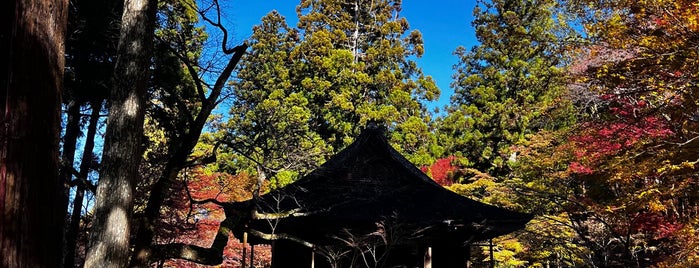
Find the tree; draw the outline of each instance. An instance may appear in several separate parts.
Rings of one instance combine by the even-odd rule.
[[[558,27],[553,17],[557,1],[545,0],[496,1],[479,1],[474,11],[476,35],[480,44],[468,51],[459,47],[455,53],[461,60],[455,67],[453,87],[455,91],[447,111],[448,115],[441,121],[441,139],[448,153],[461,155],[467,159],[466,165],[496,177],[504,176],[509,172],[508,161],[517,160],[509,148],[526,140],[525,136],[542,129],[552,129],[566,124],[555,117],[566,117],[552,112],[565,106],[565,101],[559,97],[565,83],[563,72],[560,41],[567,31]]]
[[[302,40],[290,54],[294,62],[292,82],[299,92],[303,92],[308,100],[312,116],[310,123],[312,129],[336,151],[346,146],[368,121],[378,121],[386,124],[391,132],[390,138],[399,151],[409,156],[409,160],[421,165],[431,163],[428,149],[417,145],[430,141],[428,123],[431,119],[422,102],[437,99],[439,91],[431,77],[424,75],[413,59],[422,55],[424,51],[421,34],[416,30],[408,32],[410,28],[407,19],[400,16],[401,1],[357,1],[303,0],[296,9],[299,19],[298,27]]]
[[[145,267],[155,260],[182,257],[180,252],[168,250],[166,245],[157,245],[154,240],[157,223],[160,217],[160,212],[171,192],[181,170],[194,164],[198,160],[190,157],[211,114],[225,96],[224,91],[235,67],[247,48],[246,44],[228,48],[228,31],[221,23],[221,11],[217,0],[214,0],[200,10],[194,2],[186,1],[168,3],[164,8],[170,15],[179,16],[180,20],[170,16],[166,22],[172,28],[165,28],[159,34],[159,39],[168,43],[170,52],[186,70],[179,74],[186,74],[189,78],[180,78],[183,84],[162,84],[155,92],[162,97],[153,102],[155,116],[160,116],[161,124],[179,123],[168,128],[167,153],[162,170],[152,184],[135,239],[135,243],[130,266]],[[221,52],[229,56],[225,65],[218,73],[212,74],[205,66],[200,68],[198,57],[203,35],[202,30],[194,25],[197,24],[196,13],[211,25],[222,32]],[[206,75],[216,75],[212,85],[202,78]],[[215,18],[210,18],[209,11],[214,14]],[[183,70],[169,66],[178,72]]]
[[[103,158],[97,190],[93,225],[91,231],[90,245],[85,264],[86,267],[125,267],[128,262],[130,249],[129,244],[134,190],[138,175],[138,169],[143,151],[142,139],[147,86],[154,30],[157,1],[130,1],[125,1],[115,67],[109,101],[109,114],[105,136]]]
[[[449,186],[451,190],[479,201],[516,210],[528,210],[537,199],[530,196],[520,197],[520,190],[523,186],[512,169],[520,164],[521,147],[527,148],[533,135],[543,131],[556,131],[574,123],[569,98],[565,95],[567,83],[564,68],[568,60],[566,50],[566,40],[573,37],[571,30],[562,22],[557,1],[542,0],[496,1],[479,1],[473,12],[477,38],[480,44],[468,50],[458,47],[455,53],[461,60],[455,67],[453,87],[455,92],[447,109],[447,115],[438,119],[438,140],[445,149],[446,156],[453,156],[450,164],[455,183]],[[536,247],[536,243],[529,244],[526,233],[497,239],[498,253],[494,256],[497,261],[511,265],[534,264],[540,261],[527,255],[526,249]],[[564,230],[555,226],[548,230]]]
[[[291,84],[293,62],[289,55],[298,42],[298,32],[288,27],[279,13],[273,11],[262,18],[262,24],[254,27],[251,39],[251,51],[242,58],[237,81],[233,83],[232,104],[229,113],[229,121],[220,128],[225,132],[224,143],[238,155],[237,168],[256,175],[259,181],[254,196],[259,196],[259,189],[265,180],[272,180],[272,187],[281,187],[293,181],[299,176],[318,166],[323,160],[329,150],[318,134],[312,131],[308,124],[312,115],[306,95]]]
[[[64,62],[64,46],[67,21],[68,1],[8,1],[2,4],[3,22],[0,34],[2,48],[2,90],[0,100],[0,107],[3,111],[0,152],[0,234],[1,267],[54,267],[56,263],[60,263],[66,199],[63,193],[64,186],[58,175],[59,171],[58,149],[60,122],[60,109]]]
[[[95,192],[94,185],[88,179],[89,173],[95,169],[95,161],[93,152],[95,144],[95,138],[102,109],[102,101],[92,101],[90,106],[91,110],[91,114],[88,120],[87,133],[84,141],[84,145],[79,168],[76,175],[77,179],[70,181],[76,185],[75,195],[73,199],[73,205],[71,209],[70,218],[67,222],[68,226],[66,229],[65,238],[63,262],[63,267],[75,267],[76,249],[78,245],[78,239],[83,216],[82,211],[86,190],[89,190],[93,195]],[[74,173],[72,166],[63,168],[70,169],[70,174]]]
[[[571,169],[591,183],[587,187],[605,185],[610,188],[606,194],[597,190],[589,194],[597,194],[589,205],[599,218],[609,223],[609,234],[624,230],[622,246],[607,252],[621,256],[618,261],[631,265],[666,265],[689,266],[696,265],[696,240],[687,236],[697,231],[696,158],[691,152],[697,147],[698,126],[696,118],[697,80],[696,72],[699,19],[696,12],[699,8],[694,1],[623,1],[611,3],[601,3],[597,1],[572,1],[571,7],[579,11],[592,45],[585,49],[587,61],[580,78],[598,98],[599,113],[593,122],[587,122],[571,140],[577,149],[576,154],[586,156],[571,164]]]
[[[569,1],[567,7],[583,17],[579,19],[586,31],[588,45],[578,49],[578,60],[571,68],[576,76],[575,91],[586,97],[577,99],[578,110],[588,113],[578,125],[564,132],[539,134],[532,138],[534,142],[516,149],[520,156],[514,175],[521,180],[520,190],[528,195],[526,200],[546,221],[537,221],[538,229],[554,223],[573,235],[565,239],[571,243],[558,243],[573,262],[591,266],[621,266],[628,267],[665,266],[680,267],[696,265],[697,195],[695,157],[689,152],[696,149],[697,124],[694,118],[696,113],[696,64],[697,26],[696,4],[683,1],[619,1],[614,3],[597,1]],[[554,244],[562,238],[550,235],[527,238],[532,245]]]
[[[100,136],[96,134],[102,124],[101,115],[103,104],[108,97],[114,65],[114,60],[119,34],[119,23],[123,5],[120,1],[104,0],[100,1],[69,1],[68,27],[66,41],[66,68],[63,99],[67,114],[63,139],[61,178],[75,191],[72,202],[68,209],[72,214],[67,218],[63,262],[63,267],[74,267],[76,260],[83,259],[84,251],[76,249],[85,245],[83,239],[87,223],[83,209],[83,201],[91,201],[94,194],[94,183],[91,178],[97,169],[99,161],[93,152],[95,141],[99,144]],[[82,157],[75,159],[78,140],[83,144]],[[90,109],[89,119],[83,120],[82,111]],[[79,167],[73,162],[79,160]],[[84,140],[80,137],[85,133]],[[85,121],[89,121],[86,126]]]

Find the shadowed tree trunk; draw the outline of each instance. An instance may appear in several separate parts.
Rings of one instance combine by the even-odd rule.
[[[58,144],[59,140],[61,91],[64,68],[64,48],[68,0],[25,0],[21,1],[4,1],[0,6],[2,20],[0,27],[0,78],[0,109],[2,113],[0,132],[0,218],[0,267],[55,267],[61,258],[61,248],[66,202],[63,183],[59,177]]]
[[[78,233],[80,229],[82,207],[85,191],[89,186],[85,184],[90,182],[86,179],[92,166],[94,143],[101,107],[101,101],[92,101],[91,106],[92,111],[88,126],[83,153],[81,159],[80,168],[77,181],[76,193],[73,201],[72,212],[66,233],[65,253],[63,267],[70,268],[75,266],[75,259]]]
[[[109,114],[105,136],[103,156],[96,196],[93,225],[91,230],[90,245],[86,258],[85,267],[126,267],[129,259],[129,243],[133,202],[133,194],[143,151],[142,145],[145,104],[145,95],[148,82],[157,4],[157,0],[125,0],[115,69],[112,82],[113,86],[109,99]]]
[[[75,100],[71,100],[67,105],[67,121],[65,127],[65,133],[63,137],[63,145],[60,163],[61,166],[59,175],[60,179],[64,185],[63,190],[63,194],[67,200],[68,198],[71,185],[69,185],[72,178],[72,174],[71,171],[74,165],[74,161],[77,139],[81,132],[80,125],[80,103]],[[64,241],[63,246],[63,253],[62,257],[64,261],[68,258],[69,251],[68,253],[69,245]],[[69,236],[67,228],[64,238],[65,239]],[[65,225],[69,225],[68,221]]]

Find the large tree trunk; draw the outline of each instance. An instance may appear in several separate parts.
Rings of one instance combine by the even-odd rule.
[[[65,209],[64,186],[58,175],[58,147],[60,124],[60,104],[64,62],[64,46],[68,0],[24,0],[20,1],[5,1],[0,5],[2,21],[0,34],[1,72],[0,110],[2,114],[0,132],[0,218],[0,267],[55,267],[60,261]]]
[[[94,209],[94,219],[91,231],[90,245],[84,267],[126,267],[129,259],[129,243],[134,190],[143,149],[142,144],[146,89],[148,84],[157,2],[156,0],[127,0],[124,4],[121,32],[117,52],[117,59],[109,101],[110,105],[105,136],[103,156]]]
[[[72,212],[66,233],[65,253],[63,267],[70,268],[75,266],[77,239],[80,228],[82,207],[85,192],[88,187],[87,182],[87,178],[92,165],[94,142],[101,109],[101,101],[92,101],[91,106],[92,111],[88,126],[83,153],[81,159],[79,174],[78,173],[79,180],[77,184],[75,196],[73,200]]]

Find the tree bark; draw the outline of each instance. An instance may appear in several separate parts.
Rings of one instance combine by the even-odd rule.
[[[126,267],[129,259],[129,241],[132,222],[133,194],[143,151],[142,141],[144,133],[143,128],[145,109],[145,95],[148,83],[156,14],[157,0],[125,0],[116,62],[109,101],[110,105],[104,142],[103,156],[94,209],[94,219],[91,231],[90,245],[84,266],[101,268],[114,267]]]
[[[60,262],[65,210],[64,186],[59,177],[58,145],[60,129],[61,93],[64,65],[65,35],[68,0],[25,0],[21,1],[4,1],[0,4],[2,23],[0,30],[1,72],[0,110],[2,114],[0,131],[0,267],[54,267]]]
[[[75,266],[77,239],[80,228],[82,205],[86,188],[88,187],[80,179],[77,184],[75,196],[73,202],[72,212],[66,233],[65,254],[63,263],[63,267],[70,268]],[[91,105],[92,112],[88,126],[83,153],[81,159],[79,174],[78,176],[85,178],[87,177],[91,168],[93,155],[94,143],[101,107],[101,101],[93,101]]]

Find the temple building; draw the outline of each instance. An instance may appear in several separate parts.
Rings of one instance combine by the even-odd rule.
[[[256,208],[254,213],[249,213],[233,231],[237,238],[245,236],[250,244],[272,244],[272,268],[292,267],[426,267],[445,268],[465,267],[470,254],[470,244],[506,234],[522,228],[533,216],[481,203],[459,195],[444,188],[436,183],[389,145],[382,128],[370,123],[353,143],[312,172],[291,184],[263,195],[256,199],[232,204],[236,210]]]

